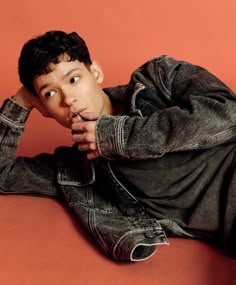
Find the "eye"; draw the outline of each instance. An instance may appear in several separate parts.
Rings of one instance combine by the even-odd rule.
[[[53,96],[56,92],[56,91],[51,90],[45,93],[45,98],[48,98]]]
[[[71,78],[70,81],[72,83],[73,83],[77,82],[80,78],[80,76],[75,76]]]

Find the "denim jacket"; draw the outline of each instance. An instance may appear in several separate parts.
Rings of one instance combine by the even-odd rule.
[[[76,146],[57,148],[53,154],[42,153],[32,158],[28,157],[15,157],[16,149],[30,111],[17,103],[12,99],[7,99],[1,108],[0,117],[0,190],[1,194],[19,194],[44,195],[58,199],[68,206],[77,220],[91,235],[106,254],[116,260],[124,260],[139,261],[150,257],[155,251],[158,244],[168,244],[164,227],[175,235],[194,237],[193,233],[185,229],[177,220],[167,225],[168,219],[150,214],[143,202],[136,197],[131,185],[118,174],[116,165],[112,162],[121,162],[121,168],[125,169],[123,162],[134,161],[134,162],[157,161],[169,153],[188,152],[202,149],[207,150],[225,144],[234,142],[234,137],[236,102],[233,92],[215,77],[202,68],[164,56],[152,59],[133,73],[129,84],[104,90],[116,104],[124,105],[127,109],[119,116],[100,116],[96,127],[97,141],[101,157],[92,161],[87,160],[83,153],[79,152]]]
[[[222,82],[213,75],[203,68],[183,61],[178,61],[171,57],[167,56],[160,56],[149,61],[133,72],[131,79],[128,85],[105,90],[114,100],[118,100],[129,107],[129,114],[122,116],[102,116],[99,120],[97,126],[97,137],[99,150],[103,157],[110,159],[124,158],[131,159],[149,159],[158,158],[166,153],[171,152],[210,148],[234,139],[236,124],[236,98],[234,93]],[[130,94],[131,99],[126,93]]]

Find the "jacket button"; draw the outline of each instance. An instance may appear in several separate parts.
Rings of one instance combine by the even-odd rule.
[[[150,230],[146,231],[144,235],[148,238],[153,238],[155,235],[154,231]]]
[[[134,209],[132,208],[128,208],[126,211],[127,215],[130,216],[134,215]]]

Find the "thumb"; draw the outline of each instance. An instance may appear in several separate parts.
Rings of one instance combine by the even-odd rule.
[[[83,111],[85,112],[80,112],[79,115],[82,119],[82,120],[87,121],[94,121],[98,119],[98,116],[90,112]]]

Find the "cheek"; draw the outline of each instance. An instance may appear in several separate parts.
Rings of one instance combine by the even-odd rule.
[[[98,107],[103,104],[103,99],[101,95],[101,90],[97,87],[99,86],[95,85],[89,90],[89,98],[90,104],[94,105]]]
[[[44,107],[47,112],[51,114],[56,113],[56,110],[60,109],[59,108],[57,100],[53,98],[51,98],[47,100],[43,99],[41,100]]]
[[[50,115],[50,117],[62,126],[67,128],[71,128],[71,122],[68,120],[67,120],[65,115],[63,111],[59,109],[52,109],[54,110],[49,110],[48,112]]]
[[[65,112],[65,109],[61,107],[55,102],[51,102],[54,100],[50,100],[50,103],[49,101],[44,104],[46,112],[50,115],[51,118],[55,120],[61,125],[65,127],[70,128],[70,122],[68,122],[67,117],[67,112]]]
[[[92,79],[88,81],[87,80],[86,84],[84,84],[80,86],[80,90],[83,94],[87,96],[91,99],[91,98],[95,98],[98,91],[98,84],[93,80],[95,79]]]
[[[59,119],[60,121],[60,117],[61,117],[58,111],[59,109],[60,108],[55,108],[47,104],[42,105],[44,106],[45,114],[47,114],[47,117],[49,117],[58,121]]]
[[[54,111],[54,110],[49,104],[45,104],[45,102],[43,105],[45,110],[46,110],[47,113],[53,117]]]
[[[62,120],[63,118],[62,119],[63,115],[63,112],[61,112],[60,108],[48,108],[47,111],[49,115],[53,118],[57,120],[61,118]]]

